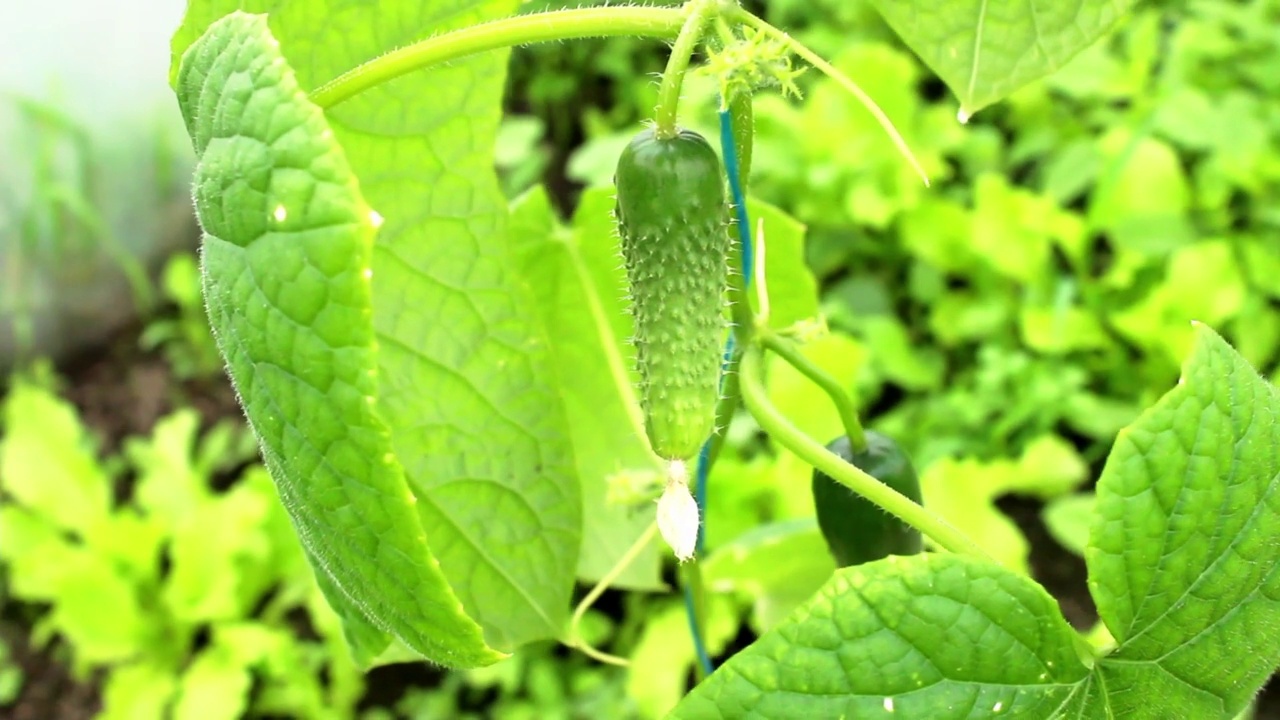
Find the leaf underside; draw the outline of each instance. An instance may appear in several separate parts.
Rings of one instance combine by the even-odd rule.
[[[281,492],[315,561],[334,577],[329,598],[347,621],[358,657],[376,657],[389,643],[366,624],[391,629],[412,648],[446,665],[478,665],[501,657],[486,645],[505,650],[562,633],[580,547],[581,501],[565,414],[544,333],[508,238],[508,211],[493,170],[492,150],[499,117],[506,53],[496,52],[396,79],[321,114],[296,89],[315,87],[374,56],[453,27],[470,25],[514,11],[514,1],[431,3],[210,2],[193,2],[173,43],[176,57],[217,17],[239,7],[269,12],[267,45],[292,84],[288,93],[236,96],[234,82],[177,80],[194,137],[200,123],[230,123],[227,134],[249,136],[245,126],[278,145],[209,158],[200,142],[201,170],[212,182],[200,215],[209,237],[204,252],[208,303],[234,380]],[[306,449],[319,443],[360,444],[347,467],[306,461]],[[360,537],[397,544],[398,552],[376,556],[372,543],[333,558],[333,547]],[[436,622],[423,613],[423,606],[447,598],[458,623]],[[315,118],[302,130],[279,135],[281,118],[303,109]],[[285,152],[289,143],[324,144],[326,153],[294,162]],[[302,380],[316,387],[283,404],[267,380],[296,389]],[[270,184],[287,175],[300,187],[289,197],[277,196]],[[311,176],[337,167],[344,173],[342,189]],[[300,354],[299,341],[320,334],[326,346]],[[316,253],[325,253],[326,273],[303,272]],[[473,620],[482,628],[484,643],[457,631]],[[331,375],[353,383],[350,393],[329,392]],[[423,577],[447,582],[424,593]],[[395,507],[392,516],[369,515],[383,506]],[[202,113],[195,99],[208,96]]]
[[[1026,0],[1020,3],[989,0],[872,0],[880,13],[906,43],[951,89],[960,100],[962,114],[967,117],[1011,94],[1020,87],[1054,72],[1109,31],[1135,4],[1134,0]]]
[[[285,505],[315,565],[345,597],[424,656],[447,664],[478,665],[500,657],[483,643],[479,626],[466,615],[417,528],[414,499],[391,452],[390,433],[375,412],[376,372],[368,270],[375,229],[357,183],[320,110],[307,101],[262,16],[236,13],[216,22],[184,56],[176,81],[179,102],[198,157],[193,197],[203,232],[204,290],[215,335]]]

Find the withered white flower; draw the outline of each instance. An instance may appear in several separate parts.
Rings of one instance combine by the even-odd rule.
[[[668,477],[666,487],[658,501],[657,522],[660,534],[681,562],[691,559],[694,555],[699,525],[699,515],[697,505],[689,490],[687,469],[683,461],[672,461],[668,468]]]

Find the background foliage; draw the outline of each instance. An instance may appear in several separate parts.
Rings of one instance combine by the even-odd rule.
[[[806,354],[850,384],[870,426],[898,438],[920,468],[926,501],[994,554],[1046,582],[1077,627],[1096,622],[1079,559],[1091,489],[1117,431],[1175,382],[1196,319],[1212,325],[1273,381],[1280,375],[1280,251],[1274,202],[1280,180],[1280,4],[1270,0],[1143,3],[1112,35],[1058,71],[960,124],[956,100],[901,42],[869,4],[829,0],[772,0],[754,6],[858,80],[900,128],[935,182],[924,189],[862,108],[814,72],[801,76],[802,100],[759,97],[753,191],[804,224],[787,233],[816,276],[829,332],[806,346]],[[119,718],[167,703],[186,718],[294,713],[304,717],[659,717],[685,693],[694,658],[682,607],[670,594],[612,592],[588,620],[589,640],[633,659],[630,671],[600,666],[557,645],[538,645],[497,666],[472,672],[360,675],[349,661],[333,614],[321,600],[278,499],[238,425],[201,421],[187,385],[160,422],[120,444],[93,439],[116,430],[84,425],[52,376],[36,370],[13,378],[7,389],[0,464],[4,621],[15,650],[0,653],[0,704],[24,702],[21,666],[5,659],[43,648],[99,694],[87,704]],[[604,201],[617,153],[654,104],[663,48],[638,40],[550,44],[515,51],[496,157],[506,195],[524,209],[516,218],[581,239],[580,205]],[[812,594],[831,571],[814,523],[805,465],[763,441],[744,415],[712,477],[706,573],[712,591],[709,642],[714,653],[739,649]],[[184,377],[217,382],[189,270],[178,259],[157,294],[171,302],[142,335]],[[841,426],[821,395],[779,366],[769,379],[773,399],[808,432],[834,438]],[[714,133],[710,84],[693,82],[687,96],[695,127]],[[630,584],[653,590],[654,556]],[[530,1],[522,12],[560,5]],[[547,194],[525,194],[542,181]]]

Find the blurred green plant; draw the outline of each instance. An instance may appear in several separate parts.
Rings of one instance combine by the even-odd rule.
[[[360,720],[433,720],[440,717],[455,720],[483,720],[487,718],[518,720],[592,720],[599,718],[626,720],[638,717],[635,701],[625,691],[625,671],[593,662],[585,656],[546,643],[524,648],[509,661],[485,668],[452,672],[446,675],[439,686],[431,688],[412,688],[391,708],[370,709],[360,715]],[[589,635],[599,634],[610,621],[593,613]]]
[[[202,435],[197,412],[181,409],[158,422],[150,437],[127,439],[122,455],[102,459],[73,408],[54,393],[49,372],[37,370],[15,378],[3,405],[4,438],[0,441],[0,526],[6,528],[0,554],[14,600],[38,608],[31,639],[38,648],[59,639],[67,648],[71,670],[81,677],[94,670],[103,672],[103,720],[160,717],[214,719],[270,714],[310,718],[350,718],[364,684],[346,648],[338,621],[320,595],[297,540],[263,467],[249,464],[254,445],[242,427],[223,422]]]
[[[797,104],[769,95],[757,99],[753,189],[805,223],[809,264],[823,284],[823,313],[834,332],[855,338],[863,361],[835,372],[855,385],[869,425],[899,439],[922,467],[927,503],[956,524],[1001,529],[986,547],[1025,564],[1026,540],[992,503],[1006,493],[1030,494],[1049,501],[1091,481],[1117,432],[1174,380],[1192,339],[1192,319],[1219,326],[1250,362],[1276,376],[1280,331],[1280,246],[1263,240],[1273,228],[1280,128],[1258,102],[1279,90],[1272,69],[1280,52],[1272,3],[1166,3],[1137,10],[1116,32],[1059,71],[963,124],[956,122],[954,100],[930,90],[934,80],[868,8],[844,3],[767,2],[770,19],[793,25],[804,43],[841,50],[834,62],[858,81],[894,121],[936,183],[921,189],[863,109],[821,76],[801,77],[804,100]],[[574,163],[595,153],[588,145]]]
[[[181,379],[206,378],[216,376],[222,368],[222,361],[210,329],[201,292],[198,262],[193,253],[179,253],[168,258],[159,282],[162,300],[173,306],[171,311],[159,313],[148,322],[139,339],[142,348],[149,351],[159,349],[176,376]]]
[[[0,287],[0,312],[10,316],[19,349],[28,350],[34,341],[33,279],[37,270],[48,274],[52,281],[69,285],[86,281],[84,273],[101,269],[95,264],[65,261],[70,258],[105,257],[127,278],[136,308],[145,312],[153,303],[151,284],[144,267],[112,228],[96,201],[105,176],[102,161],[86,129],[55,104],[17,95],[0,94],[0,100],[16,119],[13,147],[22,148],[29,159],[30,174],[20,187],[1,187],[0,206],[0,256],[5,259]]]
[[[24,680],[24,674],[21,668],[12,659],[10,646],[4,638],[0,638],[0,708],[6,707],[16,700],[23,686]]]

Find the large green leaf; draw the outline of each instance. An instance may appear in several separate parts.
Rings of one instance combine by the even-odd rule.
[[[566,618],[580,543],[581,505],[564,408],[555,381],[548,344],[507,235],[508,210],[493,168],[493,147],[499,121],[507,52],[492,52],[393,80],[327,111],[329,128],[348,159],[379,228],[370,261],[361,271],[372,275],[371,315],[376,339],[376,412],[391,434],[392,460],[402,466],[420,523],[410,531],[425,535],[431,551],[466,612],[483,626],[486,641],[505,650],[536,639],[558,636]],[[270,28],[303,87],[312,88],[390,49],[515,11],[516,0],[362,1],[335,6],[315,0],[247,0],[239,4],[269,11]],[[175,40],[175,49],[217,8],[236,7],[234,0],[195,2]]]
[[[0,489],[12,502],[26,507],[51,525],[70,533],[93,534],[106,522],[111,508],[111,480],[97,460],[94,448],[72,405],[26,379],[19,378],[8,391],[0,416],[5,434],[0,447]]]
[[[839,570],[817,595],[747,649],[737,654],[688,695],[672,715],[678,718],[754,718],[785,719],[887,717],[949,719],[1003,717],[1041,720],[1052,716],[1088,672],[1076,655],[1072,631],[1060,614],[1053,598],[1029,579],[994,564],[948,555],[924,554],[904,558],[897,557]]]
[[[1098,483],[1095,516],[1086,555],[1091,585],[1101,617],[1118,645],[1103,662],[1109,717],[1145,716],[1143,708],[1158,702],[1178,709],[1179,717],[1230,717],[1241,710],[1274,670],[1280,648],[1280,396],[1226,342],[1202,324],[1197,326],[1195,348],[1186,362],[1178,385],[1121,434]]]
[[[494,171],[493,148],[500,118],[506,51],[407,76],[360,96],[330,112],[336,136],[351,157],[364,194],[387,221],[378,235],[373,264],[374,321],[379,343],[379,406],[392,430],[395,450],[420,498],[418,509],[431,547],[466,609],[484,625],[487,638],[504,648],[559,635],[566,620],[581,541],[582,509],[567,421],[546,336],[507,234],[508,208]],[[369,27],[369,47],[355,49],[347,31],[334,29],[317,83],[388,49],[514,11],[515,0],[399,2],[400,13],[388,12],[393,3],[369,1],[343,13],[344,22]],[[306,31],[312,20],[299,10],[299,27]]]
[[[959,97],[962,115],[970,115],[1000,100],[1022,86],[1055,71],[1103,35],[1134,5],[1135,0],[1027,0],[1023,2],[988,0],[873,0],[875,6],[897,33]]]
[[[630,335],[630,318],[622,306],[624,282],[612,209],[613,192],[601,189],[588,190],[581,197],[571,230],[558,224],[545,190],[540,186],[516,201],[513,210],[512,235],[523,264],[523,274],[535,291],[535,306],[542,315],[563,388],[585,508],[578,576],[591,583],[605,576],[654,520],[652,505],[642,510],[608,502],[608,478],[621,473],[659,473],[660,465],[645,440],[624,338]],[[659,545],[651,543],[612,584],[616,587],[651,589],[665,587],[659,577]]]
[[[475,522],[422,522],[421,517],[449,503],[443,492],[413,473],[446,439],[425,442],[406,455],[393,426],[411,400],[388,393],[388,340],[374,334],[391,303],[379,306],[369,279],[379,268],[373,244],[380,216],[369,207],[323,113],[306,99],[280,49],[290,47],[289,33],[272,33],[265,17],[236,13],[216,22],[183,56],[175,87],[198,156],[194,196],[203,231],[204,290],[220,347],[282,497],[316,565],[361,612],[426,657],[450,665],[478,665],[498,659],[469,615],[484,620],[491,642],[510,642],[509,622],[528,619],[527,607],[547,617],[551,594],[567,594],[570,584],[541,595],[526,587],[494,589],[489,562],[475,559],[462,569],[458,551],[477,547],[464,538]],[[479,453],[460,440],[434,478],[464,486],[483,482],[508,459],[527,460],[515,448],[507,453]],[[493,535],[522,530],[521,515],[537,503],[499,503],[480,490],[472,502],[485,501]],[[411,396],[434,405],[465,406],[456,389],[407,372],[393,379],[419,382]],[[278,8],[271,20],[312,41],[317,8],[307,3]],[[469,430],[422,411],[416,420],[457,436]],[[505,603],[506,616],[494,620],[495,608],[476,604],[477,586],[489,602]],[[552,561],[538,578],[543,584],[562,579]],[[530,547],[551,547],[557,535],[553,532]],[[514,523],[491,522],[505,515],[515,515]],[[457,463],[471,463],[470,472],[458,473]],[[537,480],[524,473],[512,473],[518,480]],[[554,632],[526,624],[526,631]],[[442,375],[455,375],[442,363]]]

